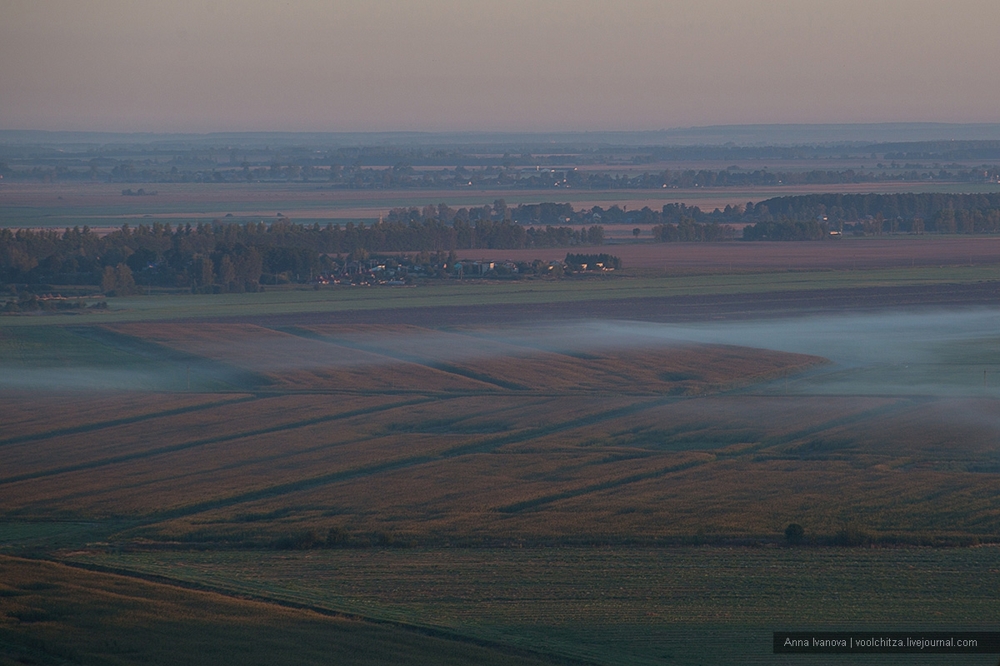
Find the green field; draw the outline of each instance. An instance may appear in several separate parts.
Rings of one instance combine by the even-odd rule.
[[[237,317],[393,309],[416,309],[437,307],[504,304],[519,305],[665,297],[740,294],[754,295],[780,291],[842,290],[855,288],[977,283],[998,280],[998,269],[994,266],[944,266],[936,267],[748,273],[663,277],[621,277],[563,281],[538,280],[491,283],[474,282],[419,285],[415,287],[360,287],[340,286],[318,289],[273,289],[261,294],[186,295],[160,295],[117,298],[108,301],[109,310],[65,315],[46,315],[0,316],[0,327],[45,326],[63,322],[98,323],[199,318]]]
[[[995,547],[957,550],[786,549],[697,547],[680,549],[620,548],[556,548],[412,550],[348,550],[282,554],[246,552],[93,555],[77,559],[102,566],[159,575],[218,588],[330,608],[542,650],[598,664],[773,664],[770,643],[772,630],[856,629],[860,627],[907,630],[949,629],[992,630],[1000,608],[1000,549]],[[782,663],[823,664],[843,663],[843,657],[783,657]],[[921,663],[987,663],[950,657],[921,658]],[[871,656],[851,663],[884,663],[886,658]]]
[[[333,663],[360,666],[387,664],[517,664],[527,666],[552,662],[496,645],[483,646],[448,635],[420,633],[386,623],[367,622],[321,611],[286,607],[109,575],[84,571],[55,564],[0,556],[0,664],[193,664],[272,664]]]

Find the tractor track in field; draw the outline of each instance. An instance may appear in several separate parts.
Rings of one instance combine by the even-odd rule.
[[[917,401],[903,399],[896,402],[842,417],[836,418],[814,426],[776,437],[766,438],[756,445],[742,449],[736,454],[730,455],[713,453],[711,458],[684,462],[645,472],[641,472],[627,476],[535,498],[500,507],[495,510],[501,513],[514,514],[533,509],[562,500],[621,487],[635,483],[664,476],[714,462],[720,459],[727,459],[739,458],[757,454],[762,450],[789,443],[837,427],[862,422],[873,417],[881,416],[913,406]]]
[[[504,446],[530,440],[559,432],[569,431],[612,419],[630,415],[679,400],[677,398],[661,398],[635,403],[579,418],[483,439],[453,447],[434,454],[416,455],[297,480],[230,496],[197,503],[149,515],[144,526],[249,502],[281,496],[377,474],[390,473],[400,470],[468,455],[491,453]]]
[[[228,406],[258,400],[258,395],[246,395],[246,392],[241,392],[241,397],[160,411],[67,427],[36,433],[27,434],[0,440],[0,446],[4,446],[44,440],[58,437],[85,433],[162,418],[182,415],[219,407]]]
[[[330,414],[273,426],[206,438],[133,453],[119,455],[48,470],[43,470],[0,479],[0,485],[54,476],[74,472],[93,469],[185,450],[234,440],[292,430],[304,427],[378,413],[402,407],[426,403],[440,398],[429,397],[352,410],[335,414]]]

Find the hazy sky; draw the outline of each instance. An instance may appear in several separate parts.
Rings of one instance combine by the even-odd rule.
[[[134,131],[308,130],[313,131],[414,130],[639,130],[715,124],[914,121],[1000,122],[1000,60],[997,56],[1000,3],[995,0],[405,0],[173,0],[164,3],[127,0],[0,0],[0,129],[52,129]]]

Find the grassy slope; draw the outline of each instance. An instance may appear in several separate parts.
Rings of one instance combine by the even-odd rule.
[[[992,629],[991,620],[1000,613],[1000,549],[896,549],[554,548],[516,549],[346,550],[300,553],[227,552],[102,554],[83,557],[88,561],[241,591],[458,632],[479,638],[535,647],[557,654],[608,664],[771,664],[770,632],[776,630],[905,630]],[[823,664],[843,662],[843,656],[784,658],[781,663]],[[921,663],[957,663],[954,656],[921,656]],[[885,656],[851,657],[851,663],[884,663]]]
[[[0,556],[0,664],[29,663],[52,664],[72,663],[112,665],[125,664],[259,665],[329,663],[356,666],[383,664],[542,664],[544,660],[413,632],[389,625],[328,616],[318,613],[168,586],[109,574],[89,572],[52,563]]]

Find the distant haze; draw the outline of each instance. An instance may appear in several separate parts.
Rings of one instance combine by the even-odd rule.
[[[84,130],[126,132],[298,131],[327,132],[388,131],[633,131],[696,126],[767,123],[1000,122],[1000,70],[995,53],[1000,4],[990,0],[778,0],[751,2],[744,0],[399,0],[237,0],[150,2],[115,0],[0,0],[0,129]]]

